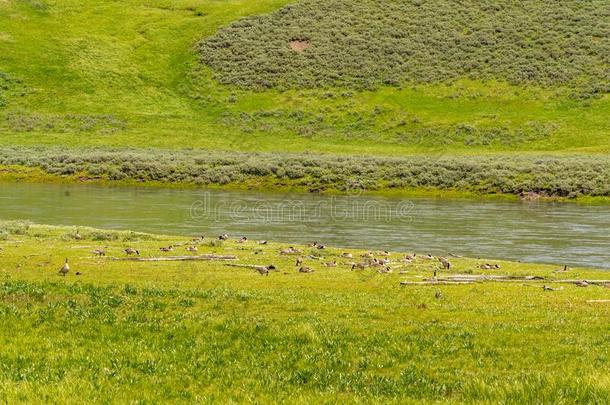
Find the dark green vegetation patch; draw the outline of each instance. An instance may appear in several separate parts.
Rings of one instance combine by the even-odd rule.
[[[446,190],[459,190],[488,194],[496,193],[513,194],[535,193],[546,196],[577,197],[581,195],[610,196],[610,158],[598,156],[548,157],[513,157],[507,156],[479,157],[416,156],[404,158],[350,157],[344,156],[276,153],[258,154],[185,150],[77,150],[33,148],[1,148],[0,153],[0,165],[16,165],[38,167],[47,173],[63,176],[80,175],[117,181],[155,182],[207,185],[240,184],[254,182],[259,188],[262,181],[274,186],[289,186],[316,192],[331,190],[347,191],[355,189],[377,190],[427,188]]]
[[[575,0],[542,2],[534,0],[516,1],[507,0],[491,1],[468,0],[459,2],[444,0],[421,1],[361,0],[306,0],[270,14],[243,19],[220,31],[217,35],[202,41],[200,47],[202,60],[216,71],[216,76],[222,83],[257,89],[338,86],[373,88],[382,84],[397,85],[402,82],[439,82],[464,77],[476,79],[503,79],[516,84],[531,83],[547,85],[565,84],[579,89],[581,95],[590,96],[608,91],[610,81],[608,72],[610,49],[610,3],[604,0],[582,1]]]

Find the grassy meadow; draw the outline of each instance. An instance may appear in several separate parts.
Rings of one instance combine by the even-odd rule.
[[[0,313],[1,327],[0,396],[1,402],[228,402],[293,402],[418,403],[444,400],[456,403],[490,402],[529,403],[605,403],[610,401],[609,352],[610,303],[588,301],[610,299],[610,290],[602,286],[580,287],[552,282],[558,279],[608,279],[607,272],[579,269],[556,274],[556,266],[451,258],[452,268],[437,275],[474,274],[538,275],[547,280],[508,283],[484,282],[465,285],[399,285],[402,280],[420,281],[431,277],[437,261],[418,260],[410,264],[399,262],[404,253],[390,253],[392,273],[381,274],[374,268],[353,271],[342,262],[360,262],[361,251],[351,250],[354,260],[339,257],[345,250],[302,247],[302,255],[279,255],[286,245],[237,242],[238,234],[223,242],[211,235],[192,243],[191,238],[35,225],[6,221],[0,227]],[[275,265],[277,269],[264,276],[249,268],[227,266],[219,261],[149,262],[119,261],[127,247],[138,249],[143,257],[207,254],[236,255],[235,264]],[[298,273],[294,258],[312,254],[322,259],[306,259],[304,264],[316,270],[312,274]],[[65,277],[57,273],[67,256],[71,269]],[[501,269],[480,270],[480,263],[498,263]],[[171,253],[161,253],[159,247],[178,245]],[[198,245],[198,253],[187,253],[185,246]],[[94,256],[93,249],[105,248],[106,256]],[[325,267],[322,263],[336,260],[338,267]],[[543,285],[556,289],[545,292]]]
[[[205,57],[223,56],[201,51],[204,43],[221,47],[223,37],[248,61],[277,52],[279,65],[292,69],[285,57],[315,69],[333,49],[314,42],[301,55],[290,50],[289,41],[301,28],[306,35],[312,28],[299,10],[324,3],[312,1],[285,9],[288,0],[169,1],[161,0],[98,1],[40,0],[9,0],[0,2],[0,146],[39,145],[69,147],[111,146],[116,147],[201,148],[212,151],[320,152],[338,154],[395,155],[442,153],[456,155],[552,152],[562,156],[571,153],[607,153],[610,109],[604,75],[607,25],[602,18],[606,4],[574,2],[562,6],[554,2],[554,13],[542,13],[536,2],[528,2],[521,15],[532,5],[532,31],[490,32],[494,20],[483,19],[478,31],[466,36],[448,53],[437,49],[433,55],[450,55],[454,63],[472,56],[489,57],[490,41],[505,45],[514,35],[536,38],[556,20],[569,22],[528,45],[522,50],[500,47],[496,61],[517,60],[522,64],[507,67],[512,73],[528,68],[527,61],[535,61],[538,74],[520,81],[484,61],[465,74],[461,65],[451,65],[440,59],[435,62],[448,65],[446,75],[437,69],[423,75],[420,46],[434,46],[420,40],[428,37],[427,24],[417,25],[411,33],[414,46],[396,37],[398,50],[416,52],[387,85],[382,80],[364,88],[341,82],[320,83],[321,87],[294,85],[261,89],[238,85],[222,79],[231,72]],[[467,23],[490,13],[477,7],[467,12],[461,9],[433,26],[439,32],[457,22]],[[350,10],[345,1],[333,1],[339,5],[332,15],[340,24],[363,7],[379,13],[379,1],[358,2],[359,8]],[[251,45],[238,29],[250,23],[264,33]],[[383,44],[392,33],[377,26],[362,26],[373,38]],[[499,25],[506,24],[515,8],[508,3],[507,8],[494,11]],[[435,7],[444,7],[444,1],[438,0],[421,9],[421,21],[427,21]],[[364,47],[363,60],[386,60]],[[290,16],[285,28],[276,21],[278,13]],[[404,15],[405,10],[393,8],[383,18]],[[337,49],[342,59],[351,58],[351,49]],[[254,81],[258,75],[248,75],[247,65],[239,77]],[[571,43],[574,51],[571,62],[563,49]],[[330,29],[325,19],[318,28],[322,33]],[[524,52],[526,59],[512,58],[514,52]],[[391,58],[378,66],[395,67]],[[237,70],[243,66],[227,62]],[[238,50],[253,46],[247,53]]]

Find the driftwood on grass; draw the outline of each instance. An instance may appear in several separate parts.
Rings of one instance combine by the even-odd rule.
[[[169,261],[209,261],[220,260],[218,261],[227,260],[237,260],[237,257],[234,255],[221,255],[205,254],[207,255],[189,256],[179,256],[157,257],[144,258],[140,257],[112,258],[114,259],[112,260],[125,261],[156,262]]]
[[[234,267],[245,268],[249,268],[257,270],[268,269],[274,269],[275,267],[271,265],[256,265],[242,264],[226,263],[225,266]]]
[[[483,281],[506,282],[538,281],[546,280],[545,278],[540,276],[519,276],[497,275],[447,275],[449,276],[438,277],[430,279],[426,279],[423,281],[433,281],[456,282],[474,282]]]
[[[580,284],[584,283],[592,285],[610,285],[610,280],[596,280],[582,279],[580,280],[552,280],[553,283],[561,283],[576,284]]]
[[[454,284],[470,284],[478,282],[487,282],[510,283],[527,281],[530,282],[541,282],[569,284],[574,284],[580,286],[595,285],[599,285],[603,286],[610,285],[610,280],[577,280],[561,279],[557,280],[547,279],[541,276],[521,276],[499,275],[446,275],[448,276],[426,279],[416,282],[404,281],[400,283],[403,285],[427,285],[432,284],[436,285],[441,284],[449,285]]]
[[[428,280],[424,281],[403,281],[399,284],[404,285],[457,285],[472,284],[476,282],[474,281],[451,281],[431,280]]]

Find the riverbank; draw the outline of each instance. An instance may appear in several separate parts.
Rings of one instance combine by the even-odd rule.
[[[401,281],[421,281],[431,277],[438,261],[422,259],[410,263],[400,262],[405,253],[389,253],[391,272],[380,272],[376,266],[354,271],[344,261],[362,262],[362,250],[316,249],[300,245],[301,255],[279,255],[286,244],[237,243],[238,234],[223,242],[212,236],[192,242],[189,238],[90,229],[3,223],[0,244],[0,337],[1,341],[0,398],[6,402],[23,401],[105,400],[112,401],[289,401],[293,402],[332,401],[400,403],[419,401],[475,402],[480,401],[608,402],[610,398],[606,368],[607,351],[605,342],[610,314],[609,290],[601,286],[582,287],[555,282],[560,279],[609,278],[607,272],[578,269],[556,274],[557,267],[450,257],[451,270],[437,270],[439,278],[463,274],[474,277],[479,274],[545,277],[541,280],[443,285],[400,285]],[[124,248],[138,248],[141,258],[206,255],[236,256],[237,260],[175,261],[125,261]],[[275,265],[269,276],[260,275],[256,269],[226,265]],[[293,262],[302,255],[313,273],[300,273]],[[68,257],[70,270],[64,278],[57,273]],[[501,269],[483,270],[476,266],[486,262],[499,265]],[[107,256],[94,256],[93,249],[104,249]],[[169,245],[176,245],[171,253],[158,250]],[[337,260],[337,267],[326,267],[323,263]],[[195,245],[199,251],[187,252],[185,247]],[[355,259],[340,257],[348,251]]]
[[[564,156],[512,155],[458,156],[429,155],[394,158],[301,154],[282,154],[215,152],[199,150],[14,148],[0,148],[0,181],[15,181],[65,183],[89,183],[175,187],[200,187],[251,190],[290,191],[324,193],[366,193],[383,195],[464,198],[495,198],[574,201],[589,203],[610,203],[610,157],[603,155]]]

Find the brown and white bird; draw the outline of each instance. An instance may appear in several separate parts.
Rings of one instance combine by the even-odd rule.
[[[63,267],[59,270],[59,274],[63,276],[64,276],[70,271],[70,267],[68,263],[68,259],[66,257]]]
[[[304,266],[299,269],[300,274],[301,273],[313,273],[314,271],[314,269],[310,267]]]
[[[259,274],[267,276],[269,275],[269,271],[274,270],[277,268],[273,265],[269,265],[267,266],[255,266],[255,272],[256,270]]]
[[[566,265],[564,265],[562,269],[558,269],[554,271],[553,272],[553,273],[557,273],[568,272],[569,270],[568,266]]]
[[[99,256],[104,256],[106,255],[106,251],[103,249],[94,249],[96,250],[92,251],[93,254]]]
[[[197,252],[198,250],[199,249],[195,246],[189,246],[185,248],[187,250],[185,251],[192,252]]]
[[[140,255],[139,251],[136,249],[129,247],[131,248],[124,249],[124,252],[128,255],[137,254],[135,255]]]
[[[449,270],[451,266],[451,264],[447,259],[443,257],[439,257],[438,259],[439,261],[442,265],[444,269]]]
[[[300,254],[302,253],[301,250],[295,248],[291,246],[292,247],[290,247],[286,249],[282,249],[280,252],[280,254],[285,255],[296,254]]]
[[[162,252],[169,252],[173,251],[173,246],[171,245],[167,247],[161,247],[158,249]]]
[[[354,263],[351,268],[351,270],[356,270],[354,269],[360,270],[364,270],[367,266],[367,264],[365,263]]]

